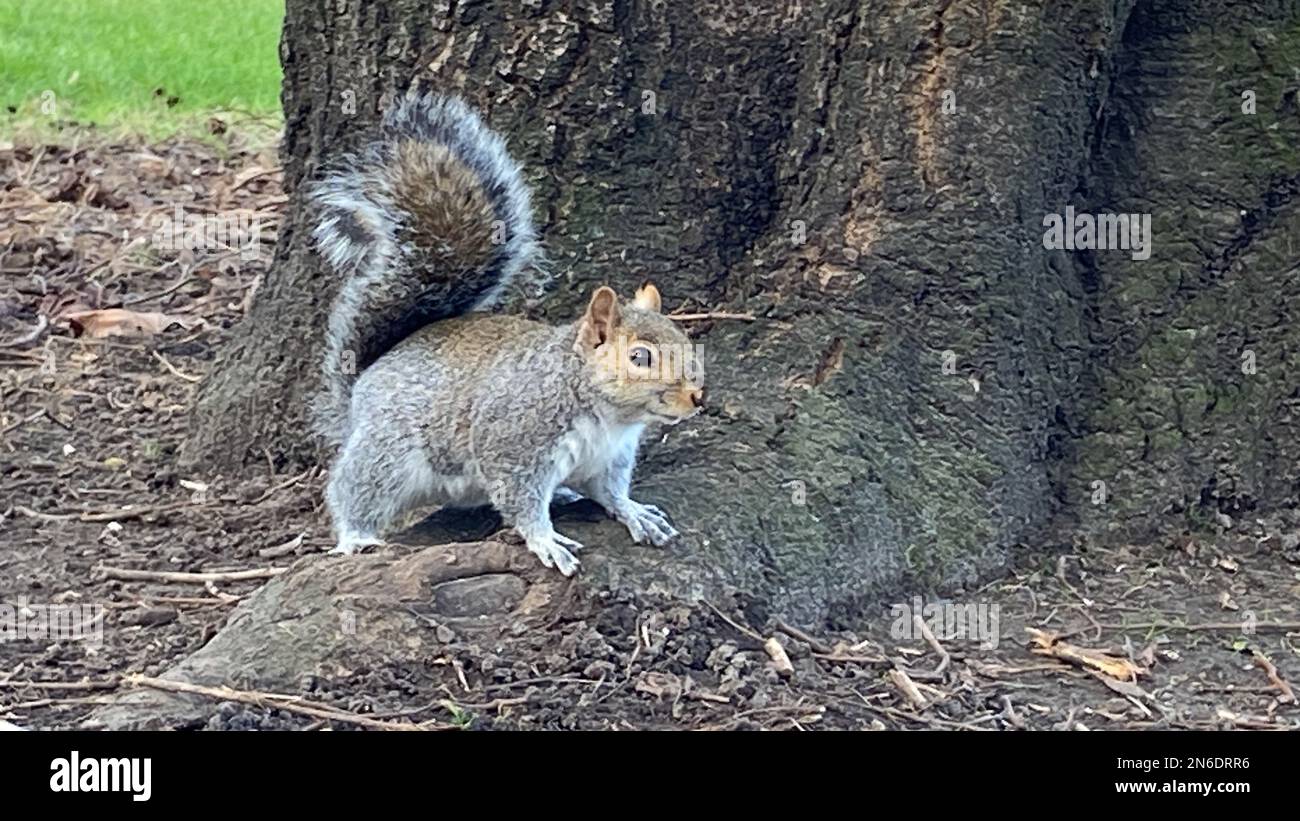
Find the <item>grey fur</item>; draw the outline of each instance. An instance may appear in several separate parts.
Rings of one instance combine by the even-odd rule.
[[[469,506],[490,503],[514,526],[545,565],[570,575],[579,564],[573,554],[583,546],[554,531],[548,509],[553,498],[566,499],[578,488],[626,525],[634,541],[663,545],[678,535],[660,509],[633,501],[629,494],[639,436],[647,421],[641,408],[621,405],[594,383],[591,360],[575,347],[580,323],[554,327],[510,317],[486,317],[473,320],[475,338],[503,340],[495,350],[468,357],[456,350],[465,340],[445,323],[426,328],[404,341],[363,373],[353,389],[351,408],[352,428],[332,472],[326,496],[339,532],[339,551],[347,553],[376,542],[407,513],[426,505]],[[679,332],[658,315],[638,317],[643,322],[663,322],[660,333]]]
[[[324,391],[312,413],[317,430],[331,444],[339,444],[347,433],[348,393],[356,373],[382,355],[400,336],[436,319],[493,307],[521,270],[533,263],[537,250],[528,189],[503,140],[458,98],[431,94],[408,94],[384,117],[378,136],[358,154],[346,154],[336,160],[310,190],[309,198],[322,214],[313,232],[314,245],[325,260],[344,277],[330,312],[323,369]],[[410,237],[437,240],[394,201],[394,184],[399,171],[396,147],[403,139],[443,146],[472,170],[503,229],[501,241],[480,286],[453,296],[444,283],[427,283],[420,268],[427,264]],[[434,309],[414,317],[406,316],[418,297]],[[443,278],[465,283],[471,277],[452,278],[452,272],[443,272]]]
[[[626,344],[660,346],[656,355],[691,344],[674,323],[660,314],[659,292],[647,284],[631,304],[621,305],[610,288],[599,289],[583,319],[558,328],[509,316],[465,315],[492,306],[536,251],[527,190],[501,139],[458,99],[413,94],[385,117],[380,137],[360,155],[347,157],[313,189],[312,198],[323,214],[313,236],[324,259],[346,276],[331,312],[324,368],[327,390],[318,415],[323,434],[341,446],[325,494],[342,554],[377,543],[407,515],[427,505],[468,506],[490,503],[517,529],[543,564],[567,575],[576,571],[578,543],[554,531],[548,512],[552,501],[572,500],[580,489],[625,524],[634,541],[662,545],[678,535],[660,509],[633,501],[629,495],[639,437],[648,421],[678,422],[696,413],[703,397],[700,377],[661,370],[630,375],[649,354],[628,365]],[[504,224],[504,237],[488,247],[483,237]],[[355,380],[344,366],[350,352],[361,374]]]

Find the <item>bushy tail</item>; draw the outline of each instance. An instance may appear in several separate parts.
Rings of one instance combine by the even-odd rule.
[[[385,115],[377,138],[360,152],[342,157],[312,188],[309,195],[320,212],[313,236],[321,256],[344,277],[329,316],[324,367],[325,392],[314,413],[318,431],[335,444],[346,436],[351,387],[358,373],[411,333],[428,323],[492,306],[523,267],[534,261],[536,245],[528,190],[502,139],[458,98],[412,92]]]

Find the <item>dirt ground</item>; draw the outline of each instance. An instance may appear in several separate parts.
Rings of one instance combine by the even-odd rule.
[[[215,144],[179,140],[157,145],[86,143],[0,148],[0,605],[90,604],[104,607],[102,641],[0,640],[0,718],[26,728],[75,728],[96,707],[132,687],[128,675],[157,676],[213,638],[235,606],[264,580],[199,584],[115,578],[123,570],[220,572],[282,567],[330,546],[328,522],[319,502],[323,471],[285,472],[271,460],[236,478],[184,474],[173,465],[193,390],[246,308],[270,260],[281,196],[274,149],[254,149],[228,134]],[[743,598],[711,602],[604,596],[576,581],[548,625],[483,640],[440,635],[440,651],[418,665],[366,659],[331,676],[304,675],[297,693],[279,694],[336,711],[329,719],[213,695],[209,715],[189,728],[345,729],[377,723],[445,728],[968,729],[1244,728],[1297,729],[1300,717],[1290,685],[1300,682],[1300,512],[1290,510],[1258,521],[1220,518],[1215,532],[1175,534],[1154,544],[1113,547],[1080,544],[1067,553],[1027,550],[1008,576],[949,600],[927,599],[924,604],[973,605],[987,628],[980,641],[937,623],[929,636],[888,606],[871,623],[800,630]],[[179,203],[191,214],[253,214],[263,228],[256,258],[240,260],[236,251],[159,251],[150,236]],[[121,323],[141,325],[139,335],[107,334]]]

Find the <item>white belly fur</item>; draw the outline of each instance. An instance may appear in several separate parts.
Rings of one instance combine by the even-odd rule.
[[[643,428],[644,424],[610,424],[596,417],[582,417],[575,425],[573,429],[562,438],[559,446],[556,467],[560,482],[582,483],[600,476],[619,454],[635,447]]]

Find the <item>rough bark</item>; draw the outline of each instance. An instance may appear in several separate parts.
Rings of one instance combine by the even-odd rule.
[[[536,629],[556,607],[564,582],[555,574],[547,574],[512,545],[498,542],[443,545],[400,556],[312,557],[301,561],[237,607],[223,629],[211,641],[163,674],[164,680],[258,692],[298,692],[313,678],[333,682],[355,671],[390,665],[419,667],[440,654],[448,642],[495,638],[503,631]],[[153,689],[136,689],[114,698],[110,704],[88,716],[86,727],[112,730],[202,727],[212,717],[217,702],[205,697]]]
[[[1140,5],[1130,21],[1115,86],[1094,151],[1093,169],[1079,195],[1099,210],[1152,213],[1156,248],[1149,261],[1132,262],[1122,255],[1079,255],[1075,262],[1087,286],[1092,345],[1084,395],[1093,398],[1065,414],[1070,444],[1061,494],[1089,531],[1140,540],[1172,520],[1194,531],[1234,518],[1296,504],[1300,496],[1300,215],[1300,6],[1294,3],[1161,2]],[[1254,114],[1242,111],[1246,92],[1253,94]]]
[[[1236,6],[1060,0],[1041,4],[822,0],[765,7],[743,0],[706,4],[634,2],[289,2],[283,39],[286,179],[291,196],[325,156],[375,121],[393,93],[419,75],[481,107],[529,171],[557,286],[536,312],[567,319],[595,284],[608,282],[624,292],[652,277],[673,307],[754,312],[759,321],[697,323],[714,403],[709,415],[648,444],[637,484],[639,495],[667,507],[687,536],[665,555],[612,546],[588,567],[599,582],[699,591],[723,584],[749,592],[796,619],[841,618],[910,584],[966,584],[1000,565],[1015,544],[1038,544],[1060,510],[1093,532],[1156,522],[1169,503],[1231,493],[1243,506],[1280,504],[1296,495],[1294,321],[1268,289],[1294,288],[1296,153],[1295,87],[1284,74],[1298,37],[1295,6],[1260,2]],[[303,398],[313,387],[322,315],[333,287],[303,243],[310,216],[293,196],[274,267],[239,337],[203,391],[187,456],[234,469],[247,457],[315,458],[303,431]],[[1042,217],[1072,204],[1081,209],[1155,212],[1156,252],[1149,262],[1044,250]],[[1236,366],[1242,345],[1254,345],[1268,375],[1247,383]],[[1236,83],[1258,88],[1259,114],[1242,120]],[[1108,505],[1086,505],[1097,480],[1109,482]],[[1187,168],[1187,147],[1204,154],[1209,176]]]

